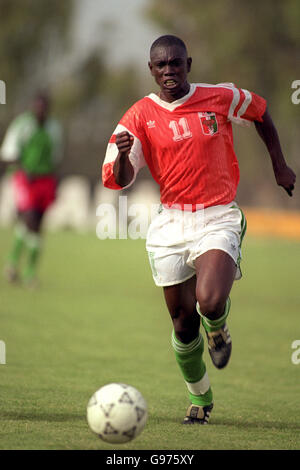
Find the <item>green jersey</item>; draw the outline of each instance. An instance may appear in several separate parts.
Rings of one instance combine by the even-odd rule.
[[[25,112],[16,118],[10,125],[4,138],[1,148],[1,156],[2,160],[11,162],[17,161],[22,169],[27,173],[39,175],[52,174],[54,171],[62,152],[62,135],[61,128],[58,122],[49,117],[41,127],[32,112]]]

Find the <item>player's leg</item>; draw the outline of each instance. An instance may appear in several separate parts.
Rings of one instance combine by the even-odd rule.
[[[42,221],[46,212],[55,200],[56,196],[56,190],[57,182],[55,176],[44,176],[33,180],[31,187],[32,203],[30,209],[24,213],[24,219],[28,229],[27,244],[29,252],[28,262],[25,274],[25,280],[31,285],[35,285],[36,281],[36,271],[38,262],[40,257],[42,237],[41,234]]]
[[[218,368],[223,368],[228,363],[231,353],[231,339],[226,322],[227,317],[230,309],[230,300],[229,296],[235,277],[237,267],[232,257],[224,251],[216,249],[212,249],[204,253],[195,260],[195,264],[197,280],[196,286],[197,308],[198,312],[202,318],[202,323],[206,332],[208,340],[209,351],[214,365]]]
[[[15,282],[19,280],[18,269],[19,263],[24,249],[27,231],[26,225],[23,222],[21,217],[18,217],[18,220],[15,226],[14,231],[12,245],[8,257],[4,273],[6,278],[10,282]]]
[[[199,331],[200,323],[200,318],[195,308],[196,304],[195,290],[196,286],[196,276],[193,277],[182,283],[166,287],[164,287],[164,294],[167,306],[173,323],[172,344],[175,353],[175,357],[184,379],[187,386],[191,403],[184,420],[184,424],[207,424],[213,404],[212,405],[213,398],[210,384],[203,359],[203,352],[204,348],[202,336]]]
[[[12,247],[9,253],[7,264],[5,270],[5,275],[8,281],[14,282],[19,279],[18,268],[21,256],[25,247],[25,243],[27,232],[26,224],[23,220],[22,215],[23,211],[31,205],[31,197],[30,184],[25,173],[21,171],[16,171],[12,179],[12,184],[17,213],[18,213],[18,219],[14,231]]]
[[[36,209],[31,209],[33,210],[23,211],[22,218],[27,230],[26,233],[26,243],[28,254],[27,263],[25,269],[24,275],[24,279],[27,283],[31,283],[35,282],[37,265],[40,257],[41,247],[41,226],[44,214],[44,212]]]

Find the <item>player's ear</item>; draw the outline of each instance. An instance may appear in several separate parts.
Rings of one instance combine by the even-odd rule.
[[[187,72],[189,73],[191,69],[192,59],[193,58],[189,57],[187,59]]]
[[[149,69],[152,75],[153,75],[153,66],[150,60],[148,63],[148,65]]]

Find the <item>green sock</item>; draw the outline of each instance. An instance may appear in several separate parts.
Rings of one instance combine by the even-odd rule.
[[[198,312],[201,317],[203,326],[207,332],[213,332],[219,329],[224,325],[229,314],[231,303],[229,296],[226,302],[224,312],[222,316],[215,320],[211,320],[206,317],[201,313],[198,302],[197,301],[196,308]]]
[[[191,403],[202,406],[206,406],[212,403],[213,397],[208,376],[206,370],[206,366],[203,360],[203,353],[204,347],[202,334],[201,336],[200,332],[196,339],[186,345],[176,338],[174,330],[172,331],[172,345],[175,352],[175,357],[187,386]]]
[[[29,280],[34,278],[36,274],[36,271],[37,263],[39,259],[41,248],[41,238],[39,234],[34,232],[28,232],[26,239],[26,241],[28,252],[28,258],[27,265],[25,270],[25,274],[24,274],[26,279]]]
[[[15,268],[16,268],[19,262],[25,244],[26,234],[27,236],[27,231],[26,227],[22,224],[18,224],[15,228],[12,248],[9,254],[8,259],[9,265]]]

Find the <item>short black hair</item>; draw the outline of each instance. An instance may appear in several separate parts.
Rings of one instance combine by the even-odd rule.
[[[150,56],[155,48],[160,47],[164,47],[177,46],[181,47],[187,54],[187,49],[185,43],[179,37],[172,35],[163,35],[156,39],[151,46],[150,51]]]

